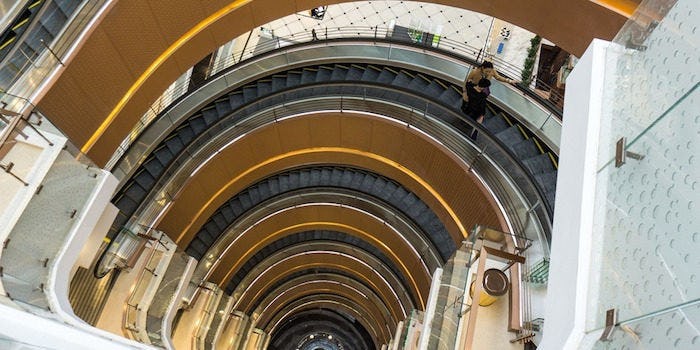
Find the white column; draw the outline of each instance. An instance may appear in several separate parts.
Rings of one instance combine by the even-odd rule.
[[[433,275],[430,292],[429,295],[424,316],[423,327],[419,340],[419,349],[427,349],[428,342],[431,334],[432,321],[434,317],[441,281],[443,270],[442,268],[437,268]]]
[[[593,229],[593,221],[596,181],[596,171],[605,71],[605,55],[609,42],[594,40],[567,79],[567,90],[565,102],[556,198],[552,239],[551,260],[543,335],[543,340],[538,348],[545,350],[576,349],[580,346],[585,330],[587,295],[589,288],[589,283],[591,252],[591,233]]]

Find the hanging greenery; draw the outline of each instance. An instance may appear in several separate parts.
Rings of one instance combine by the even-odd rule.
[[[530,40],[531,45],[528,51],[527,56],[525,59],[523,68],[521,76],[521,80],[523,85],[528,86],[531,82],[533,78],[533,70],[536,58],[537,53],[538,53],[541,41],[541,36],[537,35]]]

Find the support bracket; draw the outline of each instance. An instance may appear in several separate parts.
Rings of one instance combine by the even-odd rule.
[[[616,309],[610,309],[606,311],[606,318],[605,327],[602,334],[601,333],[600,341],[611,341],[613,332],[615,328],[617,321],[618,314]]]
[[[619,168],[626,163],[626,158],[628,157],[637,160],[642,160],[646,157],[640,154],[628,151],[625,150],[626,146],[626,137],[622,137],[616,142],[615,165],[616,168]]]

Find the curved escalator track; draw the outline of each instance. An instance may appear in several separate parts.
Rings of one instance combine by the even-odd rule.
[[[4,32],[0,36],[0,75],[0,88],[7,90],[15,80],[25,71],[40,60],[41,54],[46,51],[47,45],[51,46],[55,38],[60,35],[66,24],[76,10],[85,1],[81,0],[56,0],[52,1],[40,0],[32,0],[27,3],[24,9]]]
[[[342,87],[323,88],[323,84],[353,83],[374,84],[379,87],[388,86],[402,89],[443,104],[458,111],[461,104],[461,88],[445,81],[425,74],[401,68],[371,64],[328,64],[297,68],[273,74],[245,84],[218,97],[185,120],[162,141],[138,168],[113,199],[120,212],[110,232],[113,237],[136,211],[169,167],[198,137],[214,126],[224,121],[231,123],[236,121],[225,120],[237,111],[252,106],[261,99],[279,92],[305,86],[319,86],[316,91],[330,94]],[[483,126],[512,152],[527,169],[536,181],[545,198],[545,206],[551,214],[554,201],[557,169],[557,156],[540,142],[525,128],[496,105],[490,103]],[[448,123],[461,130],[469,130],[469,126],[461,120],[449,120]],[[383,98],[391,98],[393,94],[399,99],[407,97],[388,90]],[[287,99],[294,94],[287,94]]]

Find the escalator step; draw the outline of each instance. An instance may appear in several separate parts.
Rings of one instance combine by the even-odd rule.
[[[167,147],[166,145],[163,145],[155,151],[154,152],[155,157],[161,164],[166,165],[170,163],[170,162],[174,157],[174,156]]]
[[[253,186],[248,189],[248,192],[250,196],[252,202],[256,204],[260,202],[262,199],[262,198],[259,191],[257,186]]]
[[[454,87],[451,86],[447,89],[440,95],[439,100],[450,106],[454,108],[460,108],[462,99],[461,91],[457,91]]]
[[[229,103],[233,111],[234,110],[235,110],[245,103],[244,97],[242,92],[240,91],[236,91],[236,92],[231,94],[228,96],[229,100]]]
[[[332,67],[321,66],[318,70],[315,81],[318,82],[324,82],[330,80],[332,75],[333,69]]]
[[[159,178],[165,168],[164,168],[162,163],[154,156],[152,156],[152,157],[146,160],[143,165],[143,168],[155,179]]]
[[[289,87],[294,87],[299,85],[301,81],[301,72],[297,71],[291,71],[287,72],[287,79],[286,86]]]
[[[304,68],[302,71],[300,84],[307,84],[312,83],[316,81],[317,71],[316,69],[308,68]]]
[[[215,106],[216,114],[209,114],[212,112],[203,110],[203,114],[207,123],[207,124],[211,124],[216,121],[219,117],[227,114],[231,112],[231,105],[229,101],[228,96],[224,97],[226,98],[221,98],[215,101]]]
[[[335,65],[330,79],[332,81],[345,80],[348,71],[348,67],[341,65]]]
[[[548,154],[542,154],[525,160],[524,159],[523,163],[528,169],[534,175],[553,172],[556,171],[550,159]]]
[[[509,128],[510,126],[501,116],[497,115],[490,117],[486,117],[483,123],[484,126],[493,133],[495,134]]]
[[[177,135],[178,134],[172,134],[169,138],[164,141],[170,151],[174,154],[178,154],[184,147],[184,145],[181,140]]]
[[[395,86],[408,87],[411,82],[414,79],[404,71],[401,71],[395,78],[392,82],[391,84]]]
[[[431,84],[430,80],[429,80],[422,75],[421,74],[417,74],[413,80],[408,84],[408,88],[412,90],[419,91],[423,93],[425,92],[425,88],[429,86]]]
[[[289,178],[290,186],[293,188],[298,188],[300,185],[300,175],[298,171],[294,171],[289,173]]]
[[[140,204],[136,202],[132,199],[127,196],[123,195],[115,201],[115,206],[121,210],[121,211],[130,215],[135,212],[139,205]]]
[[[213,216],[211,219],[211,220],[215,222],[218,228],[222,231],[226,229],[228,225],[223,215],[219,212],[218,214]]]
[[[236,217],[235,217],[233,212],[229,206],[225,205],[221,207],[221,211],[220,212],[223,218],[228,222],[233,222]]]
[[[222,103],[224,102],[218,102],[214,108],[208,107],[201,110],[204,123],[208,126],[214,123],[218,120],[220,116],[226,113],[224,110],[230,110],[230,106],[228,102]]]
[[[374,67],[376,66],[369,65],[364,71],[362,76],[360,79],[363,81],[376,81],[381,72],[381,69]]]
[[[272,90],[274,91],[278,91],[286,87],[287,77],[284,75],[276,75],[272,76]]]
[[[500,140],[510,148],[514,145],[521,142],[525,140],[525,139],[517,126],[513,126],[495,134],[498,139]]]
[[[554,193],[556,191],[557,171],[545,173],[535,175],[535,179],[541,187],[545,193],[550,192]],[[553,202],[550,203],[554,204]]]
[[[133,177],[134,181],[138,183],[142,188],[149,190],[152,188],[155,183],[155,179],[146,169],[142,169],[140,172]]]
[[[271,93],[272,91],[272,85],[271,80],[261,80],[257,82],[258,96],[265,96]]]
[[[390,84],[396,77],[398,73],[398,72],[395,71],[387,67],[384,67],[384,68],[377,78],[377,82],[384,84]]]
[[[146,196],[147,195],[147,191],[143,188],[136,182],[131,182],[128,186],[123,192],[124,195],[127,196],[136,202],[140,203]]]
[[[189,244],[189,245],[186,251],[187,254],[193,257],[198,260],[199,260],[203,257],[207,250],[207,246],[200,240],[196,238]]]
[[[439,98],[446,88],[436,80],[432,80],[428,86],[424,89],[423,88],[423,93],[427,95],[428,96],[435,98]]]
[[[248,103],[258,98],[258,93],[257,86],[247,86],[243,87],[243,91],[244,103]]]
[[[353,64],[348,71],[347,76],[346,74],[345,80],[352,81],[361,80],[362,77],[364,73],[364,67],[358,66]]]
[[[182,143],[186,145],[188,144],[194,139],[195,135],[193,130],[186,123],[182,123],[176,130],[176,132]]]
[[[204,119],[204,117],[200,114],[198,114],[188,119],[188,123],[191,128],[195,134],[199,134],[206,129],[207,125],[207,124]]]
[[[536,156],[540,154],[539,150],[532,139],[528,139],[519,143],[514,144],[510,147],[518,158],[523,159],[527,159]]]

